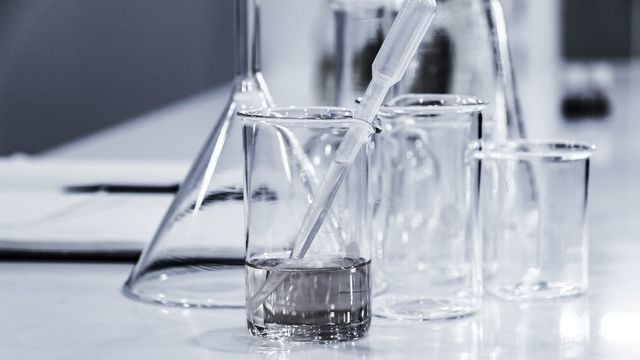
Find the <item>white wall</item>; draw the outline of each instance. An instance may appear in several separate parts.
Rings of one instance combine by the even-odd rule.
[[[264,0],[262,5],[263,53],[263,62],[264,74],[275,101],[279,105],[315,105],[317,94],[315,90],[318,79],[314,76],[319,63],[326,36],[329,29],[327,22],[331,19],[327,4],[329,0]]]

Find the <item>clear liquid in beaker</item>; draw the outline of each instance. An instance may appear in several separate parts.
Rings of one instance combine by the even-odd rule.
[[[247,296],[249,300],[269,277],[287,274],[283,282],[272,292],[255,312],[248,314],[248,327],[252,334],[272,339],[300,341],[342,341],[358,338],[366,334],[370,323],[370,302],[371,296],[370,273],[370,261],[362,259],[342,258],[324,260],[288,259],[254,259],[247,262]]]

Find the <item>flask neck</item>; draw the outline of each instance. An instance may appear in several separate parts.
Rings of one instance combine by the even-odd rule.
[[[259,49],[260,47],[259,41],[260,37],[259,4],[260,0],[235,0],[236,24],[236,76],[241,77],[253,77],[260,69]]]

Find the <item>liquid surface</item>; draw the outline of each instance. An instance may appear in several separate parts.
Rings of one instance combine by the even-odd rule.
[[[370,281],[370,261],[362,259],[339,258],[326,260],[286,259],[258,259],[247,262],[246,273],[247,298],[250,299],[270,277],[281,277],[279,284],[254,312],[248,312],[248,325],[251,332],[255,335],[277,339],[284,339],[300,341],[325,341],[353,339],[364,335],[369,327],[371,290]]]

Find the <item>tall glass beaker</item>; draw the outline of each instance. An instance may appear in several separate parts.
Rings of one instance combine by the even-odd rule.
[[[525,137],[525,130],[519,109],[517,93],[514,80],[504,16],[499,0],[440,0],[435,18],[417,53],[403,78],[390,94],[396,96],[411,93],[454,94],[472,94],[489,100],[490,104],[485,112],[484,125],[484,139],[499,140]],[[331,0],[335,22],[334,81],[326,81],[326,84],[335,84],[335,105],[351,106],[371,78],[371,65],[378,49],[404,0]]]
[[[145,249],[124,286],[124,294],[142,301],[187,307],[244,307],[244,272],[242,135],[242,123],[235,115],[237,111],[272,106],[273,101],[260,72],[259,63],[259,0],[236,0],[236,21],[237,35],[236,54],[237,68],[230,98],[211,134],[197,158],[150,244]]]
[[[438,2],[438,11],[430,32],[426,36],[406,75],[394,90],[396,95],[411,93],[473,94],[490,100],[490,105],[485,113],[485,138],[500,140],[525,137],[514,82],[506,29],[502,8],[498,0],[448,0]],[[397,4],[404,0],[396,0]]]
[[[364,93],[372,77],[372,64],[383,42],[386,32],[390,26],[386,10],[390,0],[332,0],[331,4],[335,26],[335,52],[334,56],[335,70],[335,78],[334,105],[339,106],[353,107],[357,98]]]

